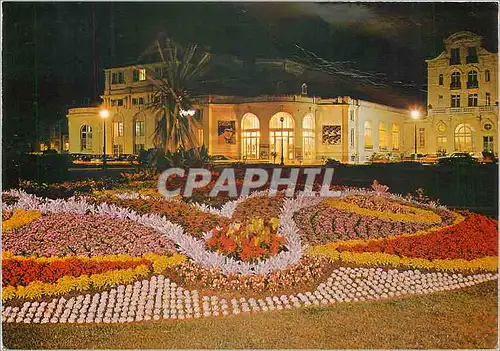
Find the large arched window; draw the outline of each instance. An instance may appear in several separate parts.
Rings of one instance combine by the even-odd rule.
[[[365,148],[369,148],[369,149],[373,148],[372,126],[372,122],[370,121],[365,121],[364,126],[364,140]]]
[[[248,113],[243,116],[241,123],[242,137],[242,156],[247,159],[258,159],[259,157],[260,126],[259,120],[257,116],[250,113]]]
[[[290,160],[294,159],[294,122],[292,117],[287,113],[283,112],[279,112],[273,116],[270,120],[269,124],[270,132],[270,152],[276,152],[277,156],[277,159],[281,158],[281,151],[283,147],[283,152],[285,160]]]
[[[399,150],[400,145],[399,138],[399,126],[395,124],[393,124],[392,127],[392,149],[395,150]]]
[[[314,119],[313,115],[309,114],[303,118],[302,126],[303,144],[303,160],[309,160],[313,159],[315,140],[315,134],[314,130],[315,126]]]
[[[460,88],[461,86],[461,79],[460,81],[461,76],[460,72],[453,72],[451,76],[451,82],[450,87],[453,88]]]
[[[92,149],[92,130],[91,126],[87,125],[83,125],[80,130],[80,141],[81,151],[91,151]]]
[[[387,148],[387,140],[386,127],[385,123],[381,122],[379,124],[379,149],[382,150],[386,150]]]
[[[477,88],[478,86],[478,73],[476,70],[472,70],[468,72],[467,87],[468,88]]]
[[[474,144],[472,128],[469,124],[464,123],[458,125],[455,130],[455,147],[456,151],[465,152],[469,152],[473,151],[473,142]]]

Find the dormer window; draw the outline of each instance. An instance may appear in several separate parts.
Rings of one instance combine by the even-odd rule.
[[[469,47],[468,46],[467,51],[466,63],[477,63],[478,61],[477,52],[477,48],[475,47]]]
[[[452,48],[450,54],[450,65],[453,65],[460,64],[460,49],[458,48]]]
[[[122,71],[118,72],[112,72],[111,78],[111,84],[124,84],[124,72],[120,72]]]
[[[133,78],[134,82],[141,81],[147,80],[146,79],[146,70],[144,69],[138,69],[133,71]]]
[[[307,95],[307,87],[306,83],[303,83],[301,87],[301,94],[303,95]]]

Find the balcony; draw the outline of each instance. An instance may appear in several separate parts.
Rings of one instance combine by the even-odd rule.
[[[461,89],[461,82],[452,82],[450,85],[450,89],[452,90],[456,90]]]
[[[469,106],[465,107],[444,107],[429,109],[429,115],[450,114],[477,114],[481,112],[485,112],[498,113],[498,106]]]
[[[466,62],[467,64],[472,63],[478,63],[478,56],[467,56],[466,58]]]
[[[471,89],[478,88],[478,81],[468,81],[467,84],[467,89]]]

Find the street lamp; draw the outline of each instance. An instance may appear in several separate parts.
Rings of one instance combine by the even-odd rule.
[[[284,117],[282,116],[280,117],[281,127],[281,166],[285,165],[284,164],[284,134],[283,127]]]
[[[109,111],[105,109],[102,109],[99,113],[100,116],[103,120],[103,126],[104,124],[103,133],[104,138],[103,151],[103,170],[106,170],[106,120],[109,116]]]
[[[417,119],[419,118],[420,114],[420,113],[417,109],[413,109],[412,111],[411,109],[411,116],[414,121],[415,121],[414,128],[414,158],[416,161],[417,157]]]

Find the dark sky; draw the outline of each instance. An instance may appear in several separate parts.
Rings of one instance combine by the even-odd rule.
[[[63,119],[68,105],[82,104],[86,98],[96,103],[95,90],[99,96],[103,89],[103,68],[135,63],[145,48],[161,35],[166,35],[181,43],[194,42],[215,54],[231,54],[250,61],[255,58],[276,58],[305,59],[306,54],[335,66],[340,62],[348,70],[369,77],[371,83],[384,85],[389,89],[408,91],[408,96],[425,105],[426,74],[425,59],[436,56],[443,50],[443,39],[455,31],[468,30],[484,36],[484,45],[489,51],[497,52],[497,3],[220,3],[20,3],[3,2],[3,99],[4,137],[7,128],[33,126],[35,113],[34,102],[38,101],[38,115],[41,122]],[[97,90],[94,86],[94,61],[98,69]],[[95,20],[95,57],[93,19]]]

